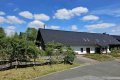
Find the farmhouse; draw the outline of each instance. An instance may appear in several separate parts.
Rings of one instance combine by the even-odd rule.
[[[110,52],[111,47],[120,46],[120,42],[114,37],[110,35],[106,34],[94,33],[81,32],[65,31],[57,30],[43,29],[39,29],[38,32],[37,39],[37,43],[38,41],[40,42],[36,44],[41,48],[39,49],[45,49],[45,44],[52,41],[62,43],[65,45],[69,46],[78,54],[94,53],[110,53],[111,51]]]

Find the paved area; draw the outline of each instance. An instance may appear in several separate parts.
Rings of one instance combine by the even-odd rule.
[[[105,62],[94,64],[89,65],[81,67],[75,68],[61,72],[56,73],[49,75],[39,78],[35,79],[38,80],[120,80],[120,62],[116,61],[107,61],[109,62]]]
[[[77,57],[75,61],[76,61],[76,62],[81,64],[82,63],[98,63],[100,61],[95,60],[85,57],[82,56],[84,55],[76,55],[76,57]]]

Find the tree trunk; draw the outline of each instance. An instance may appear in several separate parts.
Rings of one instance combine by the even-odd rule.
[[[15,66],[16,71],[18,67],[18,59],[16,59]]]

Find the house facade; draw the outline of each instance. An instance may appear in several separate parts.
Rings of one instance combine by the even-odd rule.
[[[106,47],[108,48],[102,48],[101,51],[99,47],[98,49],[100,50],[98,52],[97,49],[98,46],[71,46],[71,47],[77,54],[81,54],[94,53],[110,53],[111,52],[109,48],[109,46]]]
[[[37,42],[38,42],[40,43],[36,43],[40,49],[45,49],[45,44],[47,44],[47,43],[52,41],[61,43],[65,45],[70,46],[74,51],[75,52],[77,53],[75,54],[80,54],[95,53],[108,53],[112,52],[109,50],[115,46],[120,46],[120,42],[114,37],[110,35],[106,34],[94,33],[81,32],[65,31],[57,30],[43,29],[39,29],[38,32],[37,38]]]

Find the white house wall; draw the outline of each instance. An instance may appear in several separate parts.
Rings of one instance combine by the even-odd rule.
[[[110,48],[109,50],[109,45],[107,48],[107,53],[111,53]],[[102,53],[106,53],[106,50],[105,50],[103,51],[102,52]]]
[[[87,54],[86,49],[86,48],[90,48],[90,53],[95,53],[95,50],[96,46],[71,46],[71,47],[74,51],[75,52],[78,54]],[[107,53],[111,53],[110,49],[109,51],[109,45],[107,48]],[[103,51],[102,52],[102,53],[106,53],[106,50],[105,50]],[[81,48],[83,48],[83,52],[81,52]]]
[[[78,54],[87,54],[86,49],[86,48],[90,48],[90,53],[95,53],[95,46],[71,46],[72,49]],[[81,48],[83,48],[83,52],[81,52]]]

